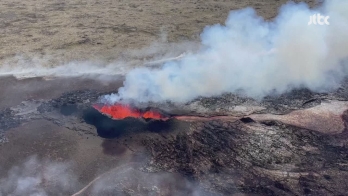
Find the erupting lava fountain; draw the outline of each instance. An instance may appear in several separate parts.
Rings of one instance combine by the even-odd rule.
[[[116,120],[120,120],[128,117],[137,118],[151,119],[160,120],[168,120],[169,118],[157,111],[151,110],[151,109],[143,111],[132,107],[128,105],[119,104],[109,105],[104,105],[97,104],[93,105],[93,107],[103,114],[107,115]]]

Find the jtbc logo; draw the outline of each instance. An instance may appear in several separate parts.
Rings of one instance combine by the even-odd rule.
[[[322,25],[326,24],[324,25],[329,25],[328,19],[331,17],[327,16],[323,16],[319,14],[315,14],[311,16],[310,17],[308,24],[309,25],[313,24],[315,25],[317,24]]]

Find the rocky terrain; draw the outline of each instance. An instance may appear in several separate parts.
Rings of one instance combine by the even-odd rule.
[[[58,0],[48,1],[39,0],[19,1],[4,0],[0,2],[0,118],[0,195],[178,195],[347,195],[348,159],[347,129],[348,117],[348,80],[344,80],[340,88],[326,93],[312,92],[306,89],[296,89],[278,96],[269,96],[261,100],[257,100],[233,94],[226,94],[216,97],[200,97],[185,104],[169,103],[152,103],[137,106],[156,108],[172,118],[166,121],[127,118],[123,120],[114,120],[102,114],[91,106],[103,95],[117,91],[124,79],[117,74],[106,77],[103,72],[91,69],[84,64],[72,63],[66,72],[86,71],[88,76],[52,77],[50,69],[29,77],[17,77],[24,73],[2,74],[14,67],[33,66],[36,71],[72,62],[97,62],[102,65],[121,60],[129,70],[132,66],[156,66],[167,59],[179,58],[183,52],[197,50],[199,34],[205,26],[223,22],[230,10],[251,6],[267,20],[275,16],[278,8],[286,0],[224,1],[202,1],[198,0],[180,1],[171,0],[161,1],[62,1]],[[311,7],[320,1],[307,0]]]
[[[78,194],[84,195],[95,191],[93,187],[100,181],[111,178],[117,180],[97,193],[110,194],[117,192],[127,195],[145,194],[146,190],[155,195],[188,194],[215,195],[345,195],[347,188],[346,184],[348,159],[347,155],[347,115],[348,105],[345,84],[342,88],[330,93],[314,93],[304,89],[296,90],[280,96],[271,96],[260,101],[227,94],[221,97],[211,98],[199,98],[188,104],[186,108],[205,108],[204,113],[187,109],[176,113],[178,106],[168,105],[166,111],[174,117],[167,121],[144,121],[137,119],[112,120],[90,106],[97,101],[99,96],[108,93],[91,90],[82,90],[67,92],[56,98],[48,100],[27,100],[16,106],[4,109],[1,113],[2,149],[6,149],[11,141],[6,137],[14,127],[25,126],[29,122],[45,119],[59,127],[63,127],[84,137],[101,137],[106,139],[102,145],[105,154],[121,158],[127,150],[134,155],[128,160],[125,179],[116,177],[111,174],[123,171],[116,163],[99,178],[83,174],[92,183]],[[168,179],[182,178],[185,185],[175,184],[179,187],[168,190],[169,185],[157,184],[156,180],[146,182],[142,189],[135,186],[144,182],[135,182],[129,176],[138,176],[159,175],[168,175],[168,177],[157,177]],[[116,183],[127,184],[121,189]],[[79,191],[78,186],[68,192]],[[172,187],[174,183],[166,182]],[[57,158],[62,156],[56,153]]]

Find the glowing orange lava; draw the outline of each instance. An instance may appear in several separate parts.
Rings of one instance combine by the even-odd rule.
[[[109,115],[114,119],[123,119],[128,117],[139,118],[151,119],[162,120],[166,120],[169,118],[166,118],[158,112],[149,110],[144,112],[141,111],[137,109],[131,107],[128,105],[117,104],[113,105],[101,105],[103,106],[98,105],[94,105],[93,107],[103,114]]]

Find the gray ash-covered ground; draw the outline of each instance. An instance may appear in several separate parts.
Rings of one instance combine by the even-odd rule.
[[[185,110],[181,108],[169,108],[178,106],[169,104],[164,107],[166,111],[175,115],[182,114],[204,116],[228,115],[235,116],[235,120],[217,119],[185,122],[177,119],[161,122],[154,121],[148,122],[135,119],[128,119],[117,121],[111,119],[92,108],[92,104],[96,102],[99,96],[106,94],[97,91],[87,90],[72,91],[50,100],[29,100],[18,106],[5,109],[0,112],[0,128],[2,132],[35,119],[44,119],[88,137],[104,137],[111,141],[124,145],[135,153],[140,145],[149,155],[142,167],[144,172],[167,172],[176,173],[182,176],[190,182],[198,183],[205,195],[231,195],[239,193],[247,195],[345,195],[348,190],[348,184],[345,180],[348,176],[348,138],[347,129],[337,134],[324,133],[299,127],[273,120],[257,122],[247,116],[251,114],[287,114],[292,111],[315,107],[321,104],[322,100],[347,101],[346,84],[342,88],[330,93],[314,93],[305,89],[297,90],[278,96],[268,97],[260,101],[228,94],[218,97],[197,99],[187,104]],[[346,128],[347,120],[345,111],[341,116]],[[109,149],[109,154],[114,154],[115,148]],[[130,196],[137,192],[129,191]],[[3,136],[1,141],[7,141]]]
[[[229,111],[228,107],[230,107],[243,105],[247,106],[256,107],[255,113],[263,113],[284,114],[294,110],[301,109],[309,108],[320,104],[322,100],[331,100],[348,101],[348,94],[347,89],[348,81],[345,80],[340,88],[334,91],[327,93],[318,93],[312,92],[307,89],[296,89],[289,92],[278,95],[268,96],[259,101],[254,100],[250,98],[240,97],[236,95],[232,94],[226,94],[222,96],[211,98],[201,98],[199,103],[203,106],[208,108],[210,107],[212,111],[217,108],[221,110]]]
[[[167,103],[163,104],[151,103],[150,107],[159,108],[169,114],[205,117],[188,121],[173,119],[166,122],[146,121],[134,119],[115,121],[100,113],[91,107],[100,95],[116,91],[122,84],[122,80],[105,85],[95,79],[73,78],[42,78],[36,77],[31,79],[1,78],[0,119],[0,195],[118,195],[200,195],[348,195],[347,169],[348,82],[343,82],[342,87],[330,93],[314,93],[302,88],[277,96],[270,96],[260,101],[231,94],[207,98],[198,98],[187,104]],[[177,42],[196,41],[205,26],[224,22],[229,11],[252,6],[260,16],[268,20],[276,17],[278,8],[287,0],[223,1],[153,1],[106,1],[90,2],[73,0],[69,1],[18,1],[2,0],[0,8],[2,33],[0,59],[1,65],[16,66],[25,58],[31,66],[51,67],[75,61],[101,61],[107,64],[116,60],[127,61],[126,65],[133,66],[162,59],[162,54],[176,50],[172,57],[176,57],[186,51],[196,49],[198,43],[172,44]],[[72,161],[75,165],[58,172],[59,176],[45,175],[44,171],[58,168],[46,166],[44,159],[54,164]],[[138,49],[159,41],[154,47],[145,47],[145,54],[137,54]],[[28,167],[27,157],[37,156],[32,167]],[[327,133],[325,124],[341,124]],[[332,99],[340,102],[343,109],[335,113],[336,106]],[[311,8],[322,1],[306,0]],[[304,114],[286,115],[294,111],[304,111]],[[229,116],[232,118],[220,118],[208,119],[212,116]],[[71,181],[67,174],[73,176],[78,182]],[[322,121],[317,127],[310,123]],[[327,104],[324,108],[314,109],[323,104]],[[327,111],[325,107],[334,109]]]
[[[79,107],[90,107],[92,103],[96,102],[98,98],[103,94],[96,91],[86,90],[80,90],[78,91],[77,91],[65,93],[61,96],[57,98],[44,103],[38,107],[38,111],[41,113],[49,112],[54,110],[55,109],[60,109],[63,114],[65,114],[65,107],[67,110],[69,106],[70,106],[77,109],[78,108],[83,109]],[[68,116],[69,112],[67,112]]]
[[[0,143],[6,142],[8,140],[4,137],[3,132],[4,131],[14,127],[19,126],[21,122],[19,117],[17,117],[14,115],[14,111],[12,111],[12,110],[8,108],[1,111],[0,112]]]
[[[278,123],[274,123],[271,127],[263,124],[265,132],[258,132],[254,127],[249,127],[240,121],[232,122],[211,121],[203,123],[191,123],[190,130],[167,139],[153,140],[145,140],[144,144],[151,150],[153,157],[151,166],[160,168],[166,171],[175,171],[194,178],[214,191],[228,195],[237,193],[269,195],[345,195],[348,186],[344,181],[348,176],[347,137],[346,133],[341,135],[331,136]]]

